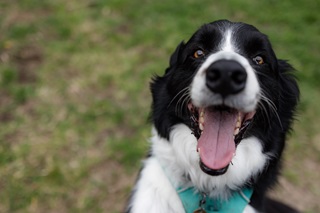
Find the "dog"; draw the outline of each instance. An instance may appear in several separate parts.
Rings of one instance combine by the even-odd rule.
[[[169,65],[163,76],[154,76],[150,86],[153,99],[151,117],[153,124],[150,153],[144,162],[125,212],[132,213],[144,212],[153,213],[226,212],[238,213],[271,212],[298,212],[289,206],[267,198],[266,193],[275,185],[281,166],[281,157],[285,144],[286,137],[291,128],[299,98],[299,89],[293,73],[293,67],[286,61],[277,58],[267,37],[252,25],[224,20],[219,20],[201,26],[186,43],[182,41],[171,56]]]

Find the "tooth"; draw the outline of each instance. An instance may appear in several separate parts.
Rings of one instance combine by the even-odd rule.
[[[198,147],[197,152],[200,153],[200,147]]]
[[[202,124],[200,121],[199,126],[199,128],[202,132],[204,129],[203,122]]]
[[[236,128],[240,128],[241,126],[241,115],[239,111],[236,125]]]
[[[199,118],[199,123],[204,123],[204,118],[205,117],[201,116]]]
[[[199,121],[199,123],[202,123],[203,125],[204,121],[204,112],[203,108],[200,112]]]
[[[239,132],[239,128],[236,128],[234,131],[234,136],[238,134]]]
[[[241,126],[241,122],[238,120],[236,124],[236,128],[240,128]]]
[[[200,113],[200,117],[203,117],[204,115],[204,110],[202,109]]]

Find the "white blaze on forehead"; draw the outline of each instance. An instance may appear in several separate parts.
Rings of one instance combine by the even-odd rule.
[[[232,37],[232,33],[231,29],[228,29],[228,30],[224,32],[224,39],[222,41],[220,46],[221,50],[226,51],[231,51],[235,52],[235,50],[233,46],[231,41]]]
[[[223,38],[221,42],[220,43],[219,47],[220,51],[233,52],[238,52],[238,49],[233,40],[234,33],[232,28],[228,29],[223,32]]]

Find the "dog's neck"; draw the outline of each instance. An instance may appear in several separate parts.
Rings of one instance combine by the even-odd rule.
[[[239,146],[237,150],[237,159],[224,175],[216,176],[211,176],[204,173],[199,166],[199,156],[196,150],[197,144],[196,138],[191,134],[191,130],[184,124],[174,126],[171,130],[170,140],[165,139],[157,134],[156,130],[153,131],[152,146],[152,155],[156,157],[174,188],[187,188],[192,187],[201,192],[207,193],[209,197],[216,199],[228,199],[232,194],[232,192],[239,189],[248,182],[253,175],[259,173],[265,164],[267,157],[262,152],[261,144],[256,141],[256,138],[249,139],[241,144]],[[249,156],[255,157],[253,161]],[[252,155],[252,153],[259,153],[257,154]]]
[[[242,212],[250,202],[250,199],[253,193],[253,190],[249,188],[245,188],[241,190],[233,192],[230,198],[226,200],[218,199],[213,199],[209,197],[204,193],[200,193],[196,191],[193,187],[185,189],[178,189],[177,191],[186,213],[202,212],[211,213],[217,212],[221,213],[232,212]]]

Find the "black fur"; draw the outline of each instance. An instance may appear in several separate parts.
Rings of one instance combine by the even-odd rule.
[[[274,109],[264,101],[260,102],[253,122],[247,131],[245,137],[254,135],[263,141],[264,153],[271,153],[274,157],[269,160],[268,165],[259,177],[255,177],[246,184],[254,186],[254,194],[252,198],[251,205],[259,211],[264,212],[266,208],[268,212],[295,212],[275,202],[272,202],[265,197],[267,190],[275,184],[281,165],[281,157],[285,144],[286,136],[290,129],[293,119],[294,114],[299,98],[299,90],[295,79],[292,75],[293,68],[285,61],[277,59],[267,36],[258,31],[255,27],[242,23],[234,23],[223,20],[204,25],[193,35],[187,43],[181,42],[171,56],[170,63],[163,76],[155,76],[151,84],[151,89],[153,98],[152,111],[152,120],[159,134],[163,137],[168,139],[171,128],[176,124],[183,123],[191,127],[189,120],[189,113],[187,109],[187,103],[179,101],[181,97],[180,91],[190,85],[196,72],[206,58],[206,56],[200,60],[194,60],[193,53],[199,48],[203,49],[207,55],[216,52],[223,35],[221,33],[225,28],[232,27],[235,31],[239,53],[250,61],[252,67],[256,70],[256,74],[260,85],[264,93],[274,104]],[[261,66],[256,65],[251,59],[257,55],[264,57],[266,63]],[[272,206],[278,208],[276,211]],[[177,106],[179,109],[177,113]],[[273,111],[276,110],[277,114]]]

